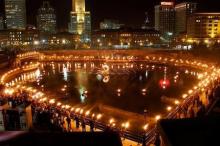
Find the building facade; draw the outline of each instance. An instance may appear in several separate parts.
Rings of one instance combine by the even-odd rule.
[[[66,32],[62,32],[60,33],[52,34],[40,36],[40,42],[39,42],[42,46],[46,47],[47,46],[61,46],[72,45],[74,44],[74,40],[75,36],[73,34]]]
[[[72,3],[72,10],[70,14],[69,32],[80,36],[80,42],[87,43],[91,42],[91,16],[89,11],[86,11],[85,6],[85,0],[73,0]]]
[[[156,6],[155,7],[155,29],[159,31],[160,31],[160,33],[164,36],[168,35],[172,35],[175,31],[175,14],[174,3],[172,2],[161,2],[161,4]]]
[[[51,7],[50,3],[48,1],[44,1],[42,6],[43,7],[39,8],[37,18],[37,26],[39,31],[43,33],[56,33],[56,16],[55,11],[53,7]]]
[[[184,3],[177,4],[175,7],[175,14],[176,12],[175,17],[176,17],[175,20],[175,34],[178,35],[181,33],[186,33],[187,27],[187,20],[189,16],[196,12],[197,8],[197,3],[188,2],[184,2]]]
[[[7,29],[25,29],[26,27],[26,0],[5,0],[5,9],[6,23]]]
[[[33,45],[39,40],[39,32],[35,29],[20,30],[16,29],[6,29],[8,30],[4,30],[0,31],[0,37],[1,45],[2,47],[13,46],[24,46],[22,47]]]
[[[152,47],[156,45],[160,44],[160,34],[159,32],[154,30],[136,29],[125,29],[115,30],[111,29],[113,30],[98,30],[93,33],[92,38],[92,46],[95,48],[113,48],[117,49],[128,48],[137,48]]]
[[[215,41],[220,42],[220,13],[195,13],[189,17],[187,25],[187,40],[189,43],[196,42],[203,42],[208,44],[210,42]]]
[[[123,24],[120,24],[118,20],[114,20],[106,19],[104,21],[100,23],[100,29],[120,29],[122,25]]]
[[[2,15],[0,15],[0,30],[3,30],[4,28],[4,19]]]

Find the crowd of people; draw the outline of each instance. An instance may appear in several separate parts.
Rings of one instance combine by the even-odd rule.
[[[11,107],[15,107],[21,104],[31,104],[32,108],[33,121],[34,129],[44,129],[54,131],[72,132],[75,131],[87,131],[94,132],[97,123],[94,119],[85,117],[85,116],[78,114],[54,105],[49,104],[46,102],[39,102],[29,97],[28,93],[22,91],[18,91],[14,95],[8,96],[10,95],[0,95],[1,102],[6,100]],[[210,105],[220,94],[220,79],[208,87],[203,93],[199,93],[195,95],[189,100],[182,105],[176,113],[174,118],[180,119],[183,118],[187,118],[200,117],[204,115]],[[144,145],[146,137],[144,135],[143,140],[143,145]],[[112,129],[110,127],[106,126],[106,130]],[[155,143],[160,143],[157,137]]]
[[[215,99],[220,97],[220,80],[218,80],[214,82],[208,87],[203,91],[201,91],[196,94],[182,105],[181,106],[176,113],[174,117],[175,118],[177,119],[190,118],[200,117],[204,116],[204,115]]]
[[[24,104],[26,105],[31,104],[31,100],[30,102],[29,97],[27,93],[23,92],[17,92],[16,94],[12,95],[8,95],[0,94],[0,101],[1,103],[8,102],[9,106],[13,108],[19,105]]]
[[[53,128],[50,127],[50,129],[53,129],[55,128],[65,132],[79,131],[81,127],[82,132],[83,131],[86,131],[86,125],[89,125],[91,133],[92,132],[94,131],[94,125],[95,123],[91,120],[79,115],[71,113],[70,111],[63,109],[59,107],[52,106],[45,103],[40,103],[34,102],[32,104],[34,116],[33,118],[35,122],[35,126],[36,125],[43,127],[45,125],[40,125],[43,123],[47,123],[53,127]]]
[[[207,114],[208,111],[214,102],[215,101],[217,101],[220,97],[220,80],[217,80],[211,84],[203,91],[201,91],[194,95],[192,97],[185,101],[185,103],[180,106],[177,111],[172,114],[169,118],[174,119],[194,118],[198,117],[202,117]],[[161,138],[157,130],[156,132],[153,146],[161,146]]]

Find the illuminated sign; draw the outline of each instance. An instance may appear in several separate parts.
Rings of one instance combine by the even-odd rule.
[[[173,6],[175,4],[172,2],[161,2],[161,5],[166,6]]]

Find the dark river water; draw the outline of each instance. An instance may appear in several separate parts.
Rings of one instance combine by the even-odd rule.
[[[65,103],[72,105],[88,106],[91,108],[95,105],[100,104],[105,105],[122,110],[135,113],[142,114],[146,108],[148,114],[153,116],[157,114],[162,114],[166,112],[166,106],[174,106],[174,101],[177,99],[181,99],[182,94],[186,92],[195,85],[198,81],[196,77],[197,72],[183,68],[179,68],[171,66],[149,64],[143,63],[90,63],[79,62],[65,63],[42,63],[37,72],[38,79],[35,81],[28,84],[31,85],[49,93]]]

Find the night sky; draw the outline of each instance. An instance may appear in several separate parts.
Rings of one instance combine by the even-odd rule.
[[[129,26],[139,27],[144,22],[145,16],[144,12],[148,11],[150,16],[151,16],[151,21],[153,21],[154,7],[154,5],[159,4],[159,0],[86,0],[86,6],[87,10],[91,11],[92,17],[92,25],[93,29],[97,28],[99,26],[99,22],[106,18],[111,19],[118,19],[120,22]],[[71,10],[71,0],[48,0],[55,9],[57,14],[58,20],[58,28],[61,30],[65,30],[67,27],[69,20],[69,13]],[[32,24],[36,25],[36,16],[37,10],[42,4],[42,0],[26,0],[27,2],[27,14],[28,24]],[[204,11],[206,12],[210,11],[215,12],[219,11],[220,12],[219,2],[218,1],[220,0],[190,0],[195,2],[199,2],[199,11]],[[4,11],[4,0],[0,0],[0,12],[3,13]],[[181,2],[184,0],[177,0],[177,2]]]

